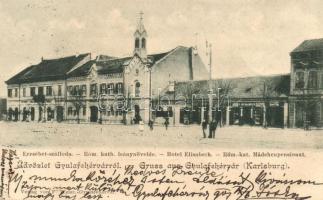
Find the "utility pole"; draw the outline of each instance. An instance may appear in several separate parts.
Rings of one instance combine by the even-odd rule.
[[[212,81],[212,43],[208,44],[207,40],[206,42],[206,46],[207,50],[206,54],[209,55],[209,106],[208,119],[210,123],[212,120],[212,116],[213,102],[213,98],[212,94],[213,96]]]

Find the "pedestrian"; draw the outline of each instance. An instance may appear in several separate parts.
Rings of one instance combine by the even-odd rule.
[[[151,132],[153,129],[153,121],[150,119],[148,123],[148,127],[149,125]]]
[[[169,118],[167,117],[166,116],[164,124],[167,131],[169,123]]]
[[[207,128],[207,123],[205,119],[202,121],[202,128],[203,134],[203,138],[206,138],[206,134],[205,131]]]
[[[143,121],[139,121],[139,125],[138,125],[140,133],[141,132],[145,131],[144,130],[144,125]]]
[[[208,138],[212,138],[213,136],[212,137],[213,125],[213,121],[209,121],[209,134]]]
[[[217,120],[213,119],[212,124],[212,138],[215,138],[215,133],[217,128],[218,122]]]

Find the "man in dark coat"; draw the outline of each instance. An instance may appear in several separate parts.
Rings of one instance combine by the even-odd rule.
[[[151,132],[153,129],[153,124],[154,122],[150,119],[148,123],[148,127],[149,125]]]
[[[217,127],[218,123],[219,122],[214,119],[212,123],[213,123],[212,128],[212,138],[215,138],[215,134]]]
[[[209,134],[208,138],[212,138],[213,122],[214,121],[210,121],[209,124]]]
[[[169,123],[169,118],[167,117],[165,117],[165,121],[164,124],[167,131]]]
[[[206,134],[205,131],[207,128],[207,123],[205,119],[204,121],[203,119],[202,124],[203,138],[206,138]]]
[[[217,127],[217,123],[216,119],[214,119],[210,122],[209,127],[209,134],[208,138],[214,138],[215,136],[215,132]]]

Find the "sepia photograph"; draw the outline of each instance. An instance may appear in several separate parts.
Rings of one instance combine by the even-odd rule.
[[[323,192],[323,22],[323,1],[318,0],[92,0],[0,0],[0,200],[277,200],[322,200]]]

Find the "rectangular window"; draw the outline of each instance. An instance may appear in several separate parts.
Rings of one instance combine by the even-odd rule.
[[[73,113],[73,108],[72,107],[68,107],[68,115],[72,115]]]
[[[81,88],[82,96],[86,96],[86,85],[82,85]]]
[[[104,83],[102,84],[100,84],[100,94],[106,94],[107,93],[106,84]]]
[[[35,87],[31,87],[30,90],[30,96],[35,96],[36,92],[35,91]]]
[[[58,96],[62,96],[62,85],[58,85],[58,90],[57,94]]]
[[[90,95],[96,95],[97,93],[97,84],[91,84],[90,87]]]
[[[304,77],[304,72],[300,71],[298,72],[296,72],[295,77],[295,88],[300,89],[304,88],[305,84]]]
[[[308,83],[308,88],[315,89],[317,89],[318,77],[317,71],[311,71],[309,72]]]
[[[77,96],[79,96],[81,94],[79,86],[77,85],[78,86],[74,86],[74,89],[75,93],[73,93]]]
[[[52,96],[52,86],[46,86],[46,95],[48,96]]]
[[[26,88],[23,88],[23,97],[26,97]]]
[[[38,95],[44,95],[44,88],[42,87],[38,87]]]
[[[8,89],[8,97],[12,97],[12,89]]]
[[[68,86],[68,92],[71,97],[73,94],[73,86]]]
[[[86,106],[83,106],[83,116],[87,115],[86,114]]]
[[[114,93],[114,84],[108,84],[108,94],[111,95]]]
[[[15,88],[15,97],[18,97],[18,88]]]
[[[118,94],[122,94],[123,92],[123,84],[122,83],[118,83],[117,86],[117,92]]]

